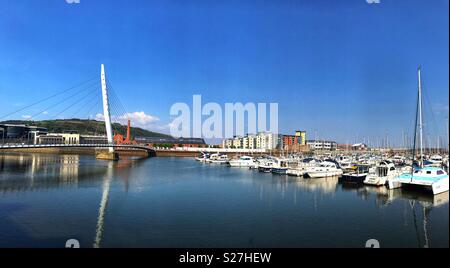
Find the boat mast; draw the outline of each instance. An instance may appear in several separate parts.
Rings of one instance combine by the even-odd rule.
[[[419,66],[418,71],[418,95],[419,101],[418,99],[419,113],[419,132],[420,152],[420,167],[423,168],[423,131],[422,112],[422,95],[421,76],[421,71]]]

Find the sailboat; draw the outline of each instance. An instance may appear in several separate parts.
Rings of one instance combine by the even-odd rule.
[[[408,185],[412,185],[430,190],[434,195],[449,191],[449,176],[441,167],[424,167],[423,142],[423,133],[422,110],[422,96],[421,73],[420,67],[418,70],[418,99],[416,117],[416,131],[418,125],[419,133],[419,147],[420,151],[419,166],[413,168],[411,173],[405,173],[388,181],[388,188],[391,189],[399,188]],[[414,166],[415,150],[415,143],[414,141],[413,156],[413,164]]]

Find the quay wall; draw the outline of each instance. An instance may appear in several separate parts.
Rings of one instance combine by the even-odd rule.
[[[87,155],[91,155],[95,156],[96,150],[95,148],[21,148],[19,149],[1,149],[0,153],[4,152],[27,153],[33,153],[54,154],[66,154]],[[131,156],[144,157],[155,156],[153,153],[153,155],[144,150],[132,149],[116,149],[115,152],[117,152],[119,156]]]

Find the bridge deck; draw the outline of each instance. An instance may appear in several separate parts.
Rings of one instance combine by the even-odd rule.
[[[122,148],[142,150],[151,151],[155,151],[151,148],[146,146],[136,145],[129,145],[107,144],[1,144],[0,146],[0,150],[5,149],[21,149],[48,148],[107,148],[111,147],[116,148]]]

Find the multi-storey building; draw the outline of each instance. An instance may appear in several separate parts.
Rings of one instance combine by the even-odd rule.
[[[222,145],[223,148],[232,148],[233,144],[233,140],[231,139],[225,139],[227,140],[223,140]]]
[[[242,148],[242,138],[238,137],[235,137],[233,140],[233,146],[231,147],[236,148]]]
[[[248,140],[248,149],[256,149],[256,139],[255,135],[249,135],[247,136]]]
[[[304,131],[297,131],[296,130],[295,135],[280,135],[280,140],[279,145],[280,143],[280,149],[284,150],[295,151],[305,151],[309,148],[306,145],[306,132]]]
[[[307,140],[306,143],[311,150],[336,150],[337,146],[337,143],[333,141],[319,140]]]
[[[306,145],[306,131],[297,130],[295,134],[296,140],[297,140],[297,144],[302,145]]]
[[[263,149],[272,150],[277,148],[279,142],[278,135],[272,133],[266,132],[262,132],[255,135],[250,134],[243,137],[235,137],[232,139],[227,139],[222,142],[222,146],[225,148],[230,148],[253,149]]]
[[[246,136],[242,138],[242,148],[245,149],[254,149],[255,147],[255,140],[253,136],[254,135],[246,135]]]
[[[49,134],[41,135],[37,136],[35,140],[35,144],[108,144],[106,136],[83,135],[76,133],[47,133]]]

